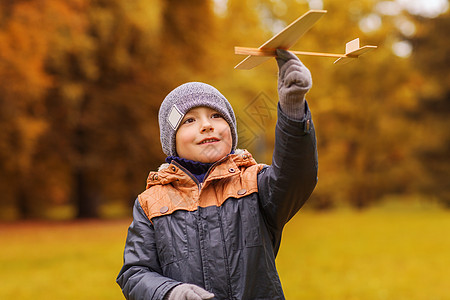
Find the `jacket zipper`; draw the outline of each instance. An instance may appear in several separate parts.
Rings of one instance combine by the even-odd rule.
[[[178,167],[184,172],[197,184],[199,191],[199,196],[203,185],[203,184],[215,166],[225,160],[230,155],[228,155],[223,158],[211,165],[211,166],[206,173],[203,182],[200,183],[197,179],[192,173],[182,166],[175,161],[171,162]],[[226,272],[227,288],[227,292],[231,300],[232,294],[230,279],[231,277],[230,275],[230,271],[227,259],[228,259],[228,256],[225,245],[223,245],[223,249],[225,254],[225,266]],[[198,216],[197,224],[199,228],[202,228],[202,223],[200,213]],[[222,225],[220,225],[221,235],[223,241],[225,239]],[[218,211],[218,217],[221,222],[218,223],[223,224],[221,217]],[[205,280],[205,284],[209,287],[208,281],[209,280]],[[203,253],[202,256],[202,263],[203,261]],[[200,229],[200,234],[202,231]]]
[[[192,175],[192,173],[182,166],[175,161],[170,162],[175,165],[189,176],[194,182],[198,187],[200,192],[201,186],[202,188],[202,183],[199,182],[196,177]]]
[[[227,155],[221,159],[212,164],[211,166],[206,173],[203,181],[204,183],[205,181],[212,170],[215,166],[222,162],[227,158],[228,158],[229,154]],[[201,185],[202,187],[202,182]]]

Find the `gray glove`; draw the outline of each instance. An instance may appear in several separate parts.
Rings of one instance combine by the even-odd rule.
[[[207,291],[202,288],[192,284],[182,284],[173,288],[164,298],[164,299],[171,300],[201,300],[212,299],[215,295]]]
[[[305,94],[308,92],[312,85],[312,80],[310,71],[306,68],[296,55],[286,50],[276,49],[277,54],[276,58],[279,70],[278,89],[279,98],[281,109],[286,115],[294,119],[298,119],[299,120],[303,118],[305,113]]]

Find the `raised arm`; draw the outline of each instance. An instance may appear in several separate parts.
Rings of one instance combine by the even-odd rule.
[[[258,176],[258,186],[261,206],[267,223],[272,234],[274,249],[276,254],[281,238],[281,232],[284,226],[302,206],[311,194],[317,182],[318,163],[315,133],[310,111],[305,100],[305,95],[311,87],[312,83],[310,72],[295,55],[283,50],[277,50],[278,55],[277,60],[279,68],[278,91],[279,95],[278,118],[275,133],[275,146],[271,165],[263,169]]]

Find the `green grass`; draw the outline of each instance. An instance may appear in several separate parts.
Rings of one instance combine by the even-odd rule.
[[[126,221],[103,222],[93,221],[89,222],[57,223],[23,223],[0,225],[0,299],[36,299],[68,299],[96,299],[123,299],[120,289],[114,282],[122,263],[122,254],[127,228],[130,222]]]
[[[305,212],[296,216],[287,226],[284,233],[281,249],[277,260],[277,264],[287,299],[362,299],[367,300],[376,299],[415,300],[450,299],[450,213],[441,210],[409,211],[386,211],[376,209],[361,213],[348,211],[325,213]]]
[[[277,264],[287,299],[393,299],[397,300],[434,299],[450,299],[450,212],[436,209],[423,210],[383,209],[373,209],[363,212],[341,210],[332,212],[320,213],[304,210],[286,225],[281,248],[277,260]],[[32,300],[47,299],[109,299],[123,299],[120,289],[115,283],[115,278],[121,266],[123,248],[127,230],[130,220],[119,221],[63,222],[33,222],[0,224],[0,299]]]

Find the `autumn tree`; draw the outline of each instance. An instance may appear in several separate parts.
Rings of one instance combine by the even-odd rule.
[[[39,205],[31,200],[34,195],[39,192],[39,189],[34,189],[36,180],[33,176],[32,172],[34,168],[34,156],[40,139],[48,129],[49,125],[45,117],[45,107],[42,102],[47,90],[52,84],[51,78],[45,71],[45,60],[48,49],[48,37],[41,34],[48,29],[49,25],[41,14],[36,14],[35,7],[27,1],[11,2],[7,1],[0,4],[0,39],[1,43],[0,58],[0,136],[0,186],[2,193],[2,204],[6,204],[6,207],[15,206],[18,215],[25,217],[32,216]]]
[[[317,8],[319,1],[232,0],[221,2],[209,0],[183,1],[140,0],[136,1],[104,0],[38,1],[4,1],[0,3],[0,204],[0,217],[47,217],[54,207],[72,207],[65,216],[84,218],[101,216],[115,207],[128,212],[137,194],[143,190],[148,171],[156,169],[165,158],[160,146],[157,116],[160,103],[170,90],[186,81],[204,81],[216,86],[231,102],[238,118],[239,146],[250,149],[259,161],[269,163],[273,146],[277,96],[277,67],[274,59],[248,72],[232,69],[243,57],[234,55],[234,46],[256,47],[311,8]],[[448,43],[445,37],[449,18],[448,13],[431,19],[415,16],[402,9],[385,9],[386,1],[358,1],[347,7],[337,0],[322,1],[328,12],[292,49],[327,52],[344,52],[344,42],[360,37],[361,43],[378,45],[378,50],[344,66],[332,65],[332,59],[299,56],[313,74],[313,87],[307,98],[315,120],[319,152],[319,183],[309,203],[313,206],[323,208],[344,204],[362,208],[391,195],[431,195],[448,203],[448,110]],[[273,105],[264,112],[269,118],[255,121],[252,110],[261,101]],[[406,41],[413,47],[411,56],[394,55],[393,49],[399,41]]]
[[[344,10],[338,8],[339,3],[334,1],[325,2],[331,13],[320,25],[326,27],[315,38],[325,41],[321,43],[331,48],[331,42],[341,46],[335,50],[341,53],[344,49],[342,41],[348,41],[359,36],[362,43],[378,45],[378,50],[344,66],[329,66],[319,71],[320,80],[311,94],[318,100],[311,104],[316,116],[319,139],[318,138],[321,167],[320,182],[316,194],[320,205],[331,205],[338,203],[346,203],[359,208],[363,208],[389,195],[408,193],[422,167],[415,154],[419,144],[415,138],[415,132],[411,126],[410,112],[417,110],[418,101],[414,92],[414,71],[411,67],[408,60],[394,55],[392,48],[400,31],[396,26],[397,15],[387,15],[379,12],[375,2],[363,1]],[[373,27],[364,28],[364,22],[374,22]],[[337,43],[338,37],[341,42]]]
[[[71,181],[74,204],[77,208],[77,217],[99,217],[101,205],[110,205],[118,202],[125,201],[131,204],[134,198],[144,185],[147,169],[156,162],[160,151],[149,146],[156,142],[157,131],[156,114],[161,93],[157,86],[158,79],[152,75],[157,72],[158,54],[159,20],[158,1],[136,1],[132,3],[120,1],[91,1],[79,15],[84,17],[85,27],[81,36],[55,42],[55,48],[59,50],[53,59],[48,61],[47,69],[59,81],[47,99],[48,106],[55,110],[50,114],[56,117],[53,124],[55,136],[49,137],[59,149],[58,153],[64,153],[64,160],[70,162]]]
[[[197,1],[192,12],[192,2],[175,2],[166,7],[162,1],[93,1],[75,0],[66,1],[15,2],[5,5],[1,38],[12,48],[2,52],[1,62],[5,65],[0,75],[5,78],[2,84],[2,126],[5,137],[1,153],[4,184],[10,202],[17,203],[22,217],[43,215],[49,205],[73,203],[78,218],[99,217],[102,208],[118,202],[130,205],[145,186],[146,174],[164,160],[159,144],[159,132],[157,122],[157,112],[162,99],[179,82],[198,78],[200,73],[207,73],[207,68],[200,69],[209,59],[205,40],[213,30],[210,1]]]
[[[417,125],[417,139],[421,142],[417,154],[418,158],[424,166],[420,179],[416,187],[418,192],[437,198],[448,207],[450,207],[450,186],[449,182],[450,174],[450,130],[450,121],[448,117],[450,112],[450,78],[449,74],[450,62],[450,42],[445,37],[448,33],[448,29],[450,25],[450,13],[448,12],[432,19],[415,15],[414,20],[417,25],[417,33],[412,36],[405,36],[404,39],[410,42],[414,50],[411,57],[412,64],[420,73],[416,80],[416,84],[419,88],[416,93],[419,100],[419,107],[411,117]]]

